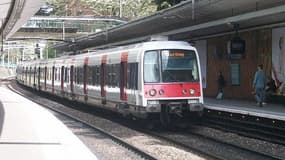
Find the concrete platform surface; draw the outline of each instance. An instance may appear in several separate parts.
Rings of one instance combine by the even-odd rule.
[[[226,99],[218,100],[214,98],[208,98],[208,97],[204,99],[205,101],[205,108],[222,111],[236,113],[254,116],[279,120],[285,121],[285,106],[281,104],[267,103],[262,106],[264,107],[259,107],[254,101],[238,100],[230,99]]]
[[[3,78],[1,79],[5,78],[14,77],[15,75],[15,69],[11,68],[4,67],[0,66],[0,78]]]
[[[69,129],[53,115],[47,110],[15,93],[4,87],[0,87],[0,157],[4,160],[80,160],[96,160],[97,158]]]

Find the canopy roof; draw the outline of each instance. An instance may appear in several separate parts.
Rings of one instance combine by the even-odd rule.
[[[79,50],[91,47],[101,48],[104,47],[133,43],[146,40],[153,35],[163,35],[167,36],[172,40],[195,40],[227,33],[233,32],[233,27],[238,25],[240,30],[255,29],[261,27],[272,27],[283,26],[285,21],[285,0],[279,0],[270,1],[266,0],[196,0],[194,6],[194,10],[193,12],[192,0],[183,2],[176,6],[156,13],[150,16],[135,20],[130,22],[108,30],[86,36],[79,37],[74,39],[69,42],[61,42],[53,47],[57,49],[67,51]]]
[[[29,18],[35,14],[44,3],[44,0],[1,0],[0,5],[0,36],[4,38],[5,39],[7,39],[13,35]]]

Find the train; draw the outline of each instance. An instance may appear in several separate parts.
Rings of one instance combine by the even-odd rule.
[[[99,107],[117,112],[125,116],[129,116],[142,119],[150,119],[159,120],[162,124],[166,125],[171,122],[171,117],[179,117],[181,118],[195,115],[202,116],[204,109],[204,104],[199,56],[196,49],[187,42],[181,41],[151,41],[105,49],[92,51],[77,55],[71,55],[45,60],[24,61],[17,65],[16,74],[16,78],[17,82],[25,86],[33,88],[38,91],[47,92],[53,95]]]

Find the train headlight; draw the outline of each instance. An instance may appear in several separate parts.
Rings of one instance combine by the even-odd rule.
[[[151,89],[149,92],[150,97],[151,96],[155,96],[157,92],[155,89]]]
[[[187,94],[187,90],[185,89],[183,89],[182,92],[183,95]]]
[[[159,95],[163,95],[164,94],[164,90],[162,89],[160,90],[159,91]]]
[[[193,95],[196,93],[196,90],[194,89],[190,89],[189,92],[192,96]]]

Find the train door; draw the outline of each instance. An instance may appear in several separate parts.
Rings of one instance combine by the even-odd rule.
[[[53,65],[52,70],[52,93],[54,93],[54,85],[55,71],[55,67]]]
[[[47,77],[47,67],[45,65],[44,74],[44,89],[46,90],[47,89],[46,85]]]
[[[62,66],[61,69],[61,73],[60,77],[61,83],[61,91],[63,94],[64,90],[64,66]]]
[[[38,69],[38,76],[37,74],[38,78],[37,76],[38,80],[38,83],[37,83],[39,91],[41,88],[39,87],[41,87],[40,83],[41,75],[41,70],[39,66]]]
[[[36,75],[37,71],[36,67],[34,67],[33,74],[33,87],[35,87],[36,83]]]
[[[70,86],[71,94],[74,95],[74,66],[72,65],[70,69]]]
[[[26,67],[25,78],[26,85],[28,85],[28,75],[29,71],[28,67]]]
[[[122,101],[126,101],[127,99],[126,91],[127,77],[127,62],[121,62],[121,68],[120,66],[121,71],[119,72],[121,72],[120,87],[120,98]]]
[[[31,85],[32,81],[31,83],[32,71],[32,67],[30,67],[29,71],[30,69],[29,74],[29,86],[32,87]]]
[[[107,57],[105,54],[102,58],[101,67],[101,92],[102,104],[106,104],[106,65]]]
[[[122,53],[121,58],[121,64],[120,69],[121,69],[120,73],[121,71],[120,86],[120,98],[122,101],[126,101],[127,99],[126,89],[127,81],[127,64],[128,54],[129,53],[126,52]]]
[[[87,87],[88,75],[88,59],[90,58],[86,57],[84,60],[83,73],[83,83],[84,95],[84,99],[87,100],[88,98],[88,91]]]

